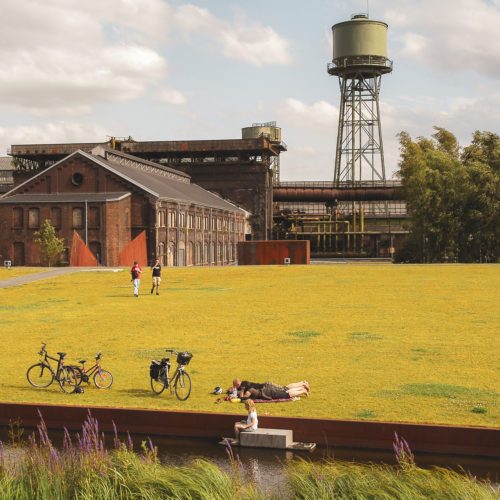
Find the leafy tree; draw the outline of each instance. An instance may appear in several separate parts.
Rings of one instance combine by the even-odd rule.
[[[496,261],[499,256],[500,240],[499,236],[500,218],[499,210],[500,176],[500,136],[487,132],[475,132],[471,145],[462,151],[454,135],[443,128],[435,127],[436,132],[430,139],[419,138],[415,141],[405,132],[400,133],[401,157],[399,174],[402,180],[409,212],[411,216],[410,235],[400,255],[400,259],[423,262],[452,261]]]
[[[40,245],[41,252],[47,262],[48,266],[50,267],[54,261],[54,259],[62,253],[64,249],[64,239],[57,237],[54,226],[53,227],[50,220],[46,219],[43,224],[40,230],[34,233],[36,243]]]

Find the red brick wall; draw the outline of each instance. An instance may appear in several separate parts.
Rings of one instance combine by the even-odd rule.
[[[310,242],[299,240],[279,240],[275,241],[260,241],[238,242],[238,265],[284,265],[284,258],[290,258],[290,264],[310,264]]]

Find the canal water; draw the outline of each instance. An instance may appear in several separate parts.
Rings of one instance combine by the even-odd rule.
[[[359,463],[396,464],[393,452],[342,448],[317,448],[312,452],[293,452],[284,450],[232,447],[232,452],[244,476],[254,481],[262,491],[271,495],[287,493],[288,481],[283,466],[294,460],[301,459],[317,462],[331,459]],[[174,438],[151,436],[152,442],[158,449],[159,457],[162,463],[176,465],[186,465],[196,458],[208,459],[228,472],[232,466],[228,453],[229,449],[212,439]],[[487,479],[495,484],[500,484],[500,458],[486,458],[450,455],[422,454],[417,453],[414,458],[418,466],[425,468],[436,466],[444,467],[475,476],[482,479]],[[142,442],[147,440],[147,436],[135,435],[132,439],[135,451],[140,452]],[[49,435],[57,447],[62,445],[62,432],[50,431]],[[8,429],[0,427],[0,437],[4,442],[8,442]],[[106,434],[107,445],[110,450],[113,446],[113,435]],[[25,438],[32,432],[26,430],[23,437]],[[120,440],[125,441],[126,436],[120,435]]]

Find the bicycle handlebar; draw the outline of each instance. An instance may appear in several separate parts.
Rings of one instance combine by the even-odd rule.
[[[97,354],[96,352],[95,358],[96,360],[101,359],[102,355],[101,351],[100,353],[99,351]]]

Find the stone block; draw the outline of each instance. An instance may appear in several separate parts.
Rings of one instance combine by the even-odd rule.
[[[257,431],[247,432],[244,431],[240,433],[240,445],[244,447],[255,447],[270,448],[285,449],[293,443],[293,430],[278,429],[260,428]]]

